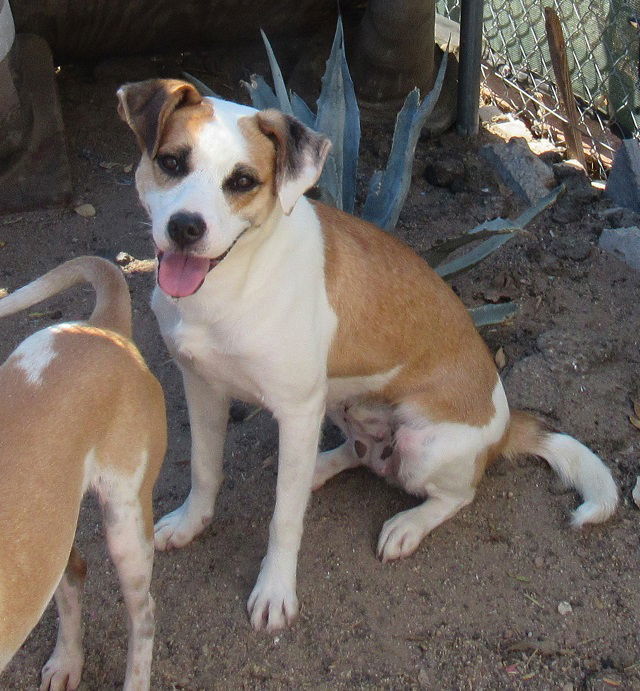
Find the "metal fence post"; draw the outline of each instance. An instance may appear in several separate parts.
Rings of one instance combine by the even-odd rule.
[[[483,0],[462,0],[461,5],[460,38],[460,56],[458,86],[457,133],[463,136],[472,136],[477,134],[479,130],[479,98],[481,67],[483,20]]]

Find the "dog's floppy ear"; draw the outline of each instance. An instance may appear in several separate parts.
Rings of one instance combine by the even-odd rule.
[[[258,112],[256,117],[260,131],[272,140],[276,151],[276,186],[281,205],[286,215],[290,214],[298,198],[316,183],[322,171],[323,166],[331,146],[330,140],[323,135],[313,131],[294,118],[273,109]]]
[[[193,85],[184,81],[172,79],[153,79],[145,81],[125,84],[117,90],[118,102],[118,112],[120,116],[131,128],[135,134],[142,152],[146,152],[151,159],[156,155],[163,129],[171,113],[178,108],[187,105],[197,105],[202,102],[202,97]]]

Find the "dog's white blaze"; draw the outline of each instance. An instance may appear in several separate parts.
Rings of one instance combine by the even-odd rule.
[[[413,461],[401,464],[399,481],[408,491],[421,495],[430,492],[430,488],[464,489],[471,486],[476,471],[475,462],[477,455],[500,440],[509,422],[509,409],[502,383],[499,376],[491,397],[496,412],[486,425],[480,427],[457,423],[446,422],[432,424],[409,407],[400,406],[398,417],[405,420],[395,438],[401,454]]]
[[[34,333],[22,342],[11,355],[8,361],[23,370],[29,383],[35,385],[41,385],[44,372],[57,355],[53,347],[55,337],[54,326]]]
[[[201,215],[207,225],[207,233],[198,244],[197,253],[210,258],[214,258],[223,254],[249,225],[247,221],[234,214],[228,203],[222,188],[223,182],[239,162],[250,163],[250,156],[246,141],[236,123],[239,118],[256,114],[255,109],[216,99],[208,99],[214,104],[214,117],[199,129],[197,142],[190,154],[191,172],[177,184],[167,189],[159,188],[146,190],[143,202],[150,214],[154,241],[160,249],[166,251],[171,249],[171,243],[167,236],[167,224],[173,214],[183,211]]]

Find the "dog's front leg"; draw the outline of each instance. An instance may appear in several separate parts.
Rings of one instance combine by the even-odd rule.
[[[275,508],[270,527],[267,553],[263,560],[257,581],[248,602],[248,609],[252,625],[255,629],[278,630],[292,623],[298,612],[298,602],[296,594],[296,578],[297,560],[303,528],[303,518],[310,493],[321,424],[324,413],[324,396],[282,412],[274,411],[279,423],[279,453]]]
[[[223,453],[228,417],[230,399],[224,390],[211,386],[188,365],[180,364],[188,407],[191,432],[191,491],[182,506],[160,519],[155,526],[155,549],[166,550],[185,546],[209,524],[213,515],[215,500],[223,478]]]

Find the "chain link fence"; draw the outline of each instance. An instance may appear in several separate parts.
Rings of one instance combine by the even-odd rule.
[[[572,84],[580,115],[580,128],[592,175],[605,178],[620,136],[636,136],[640,128],[639,53],[640,31],[640,0],[548,0],[544,3],[534,0],[485,0],[484,15],[483,81],[487,88],[501,101],[525,120],[535,134],[561,140],[561,122],[564,118],[557,91],[545,30],[544,4],[554,7],[563,27]],[[437,13],[459,22],[461,0],[437,0]]]

